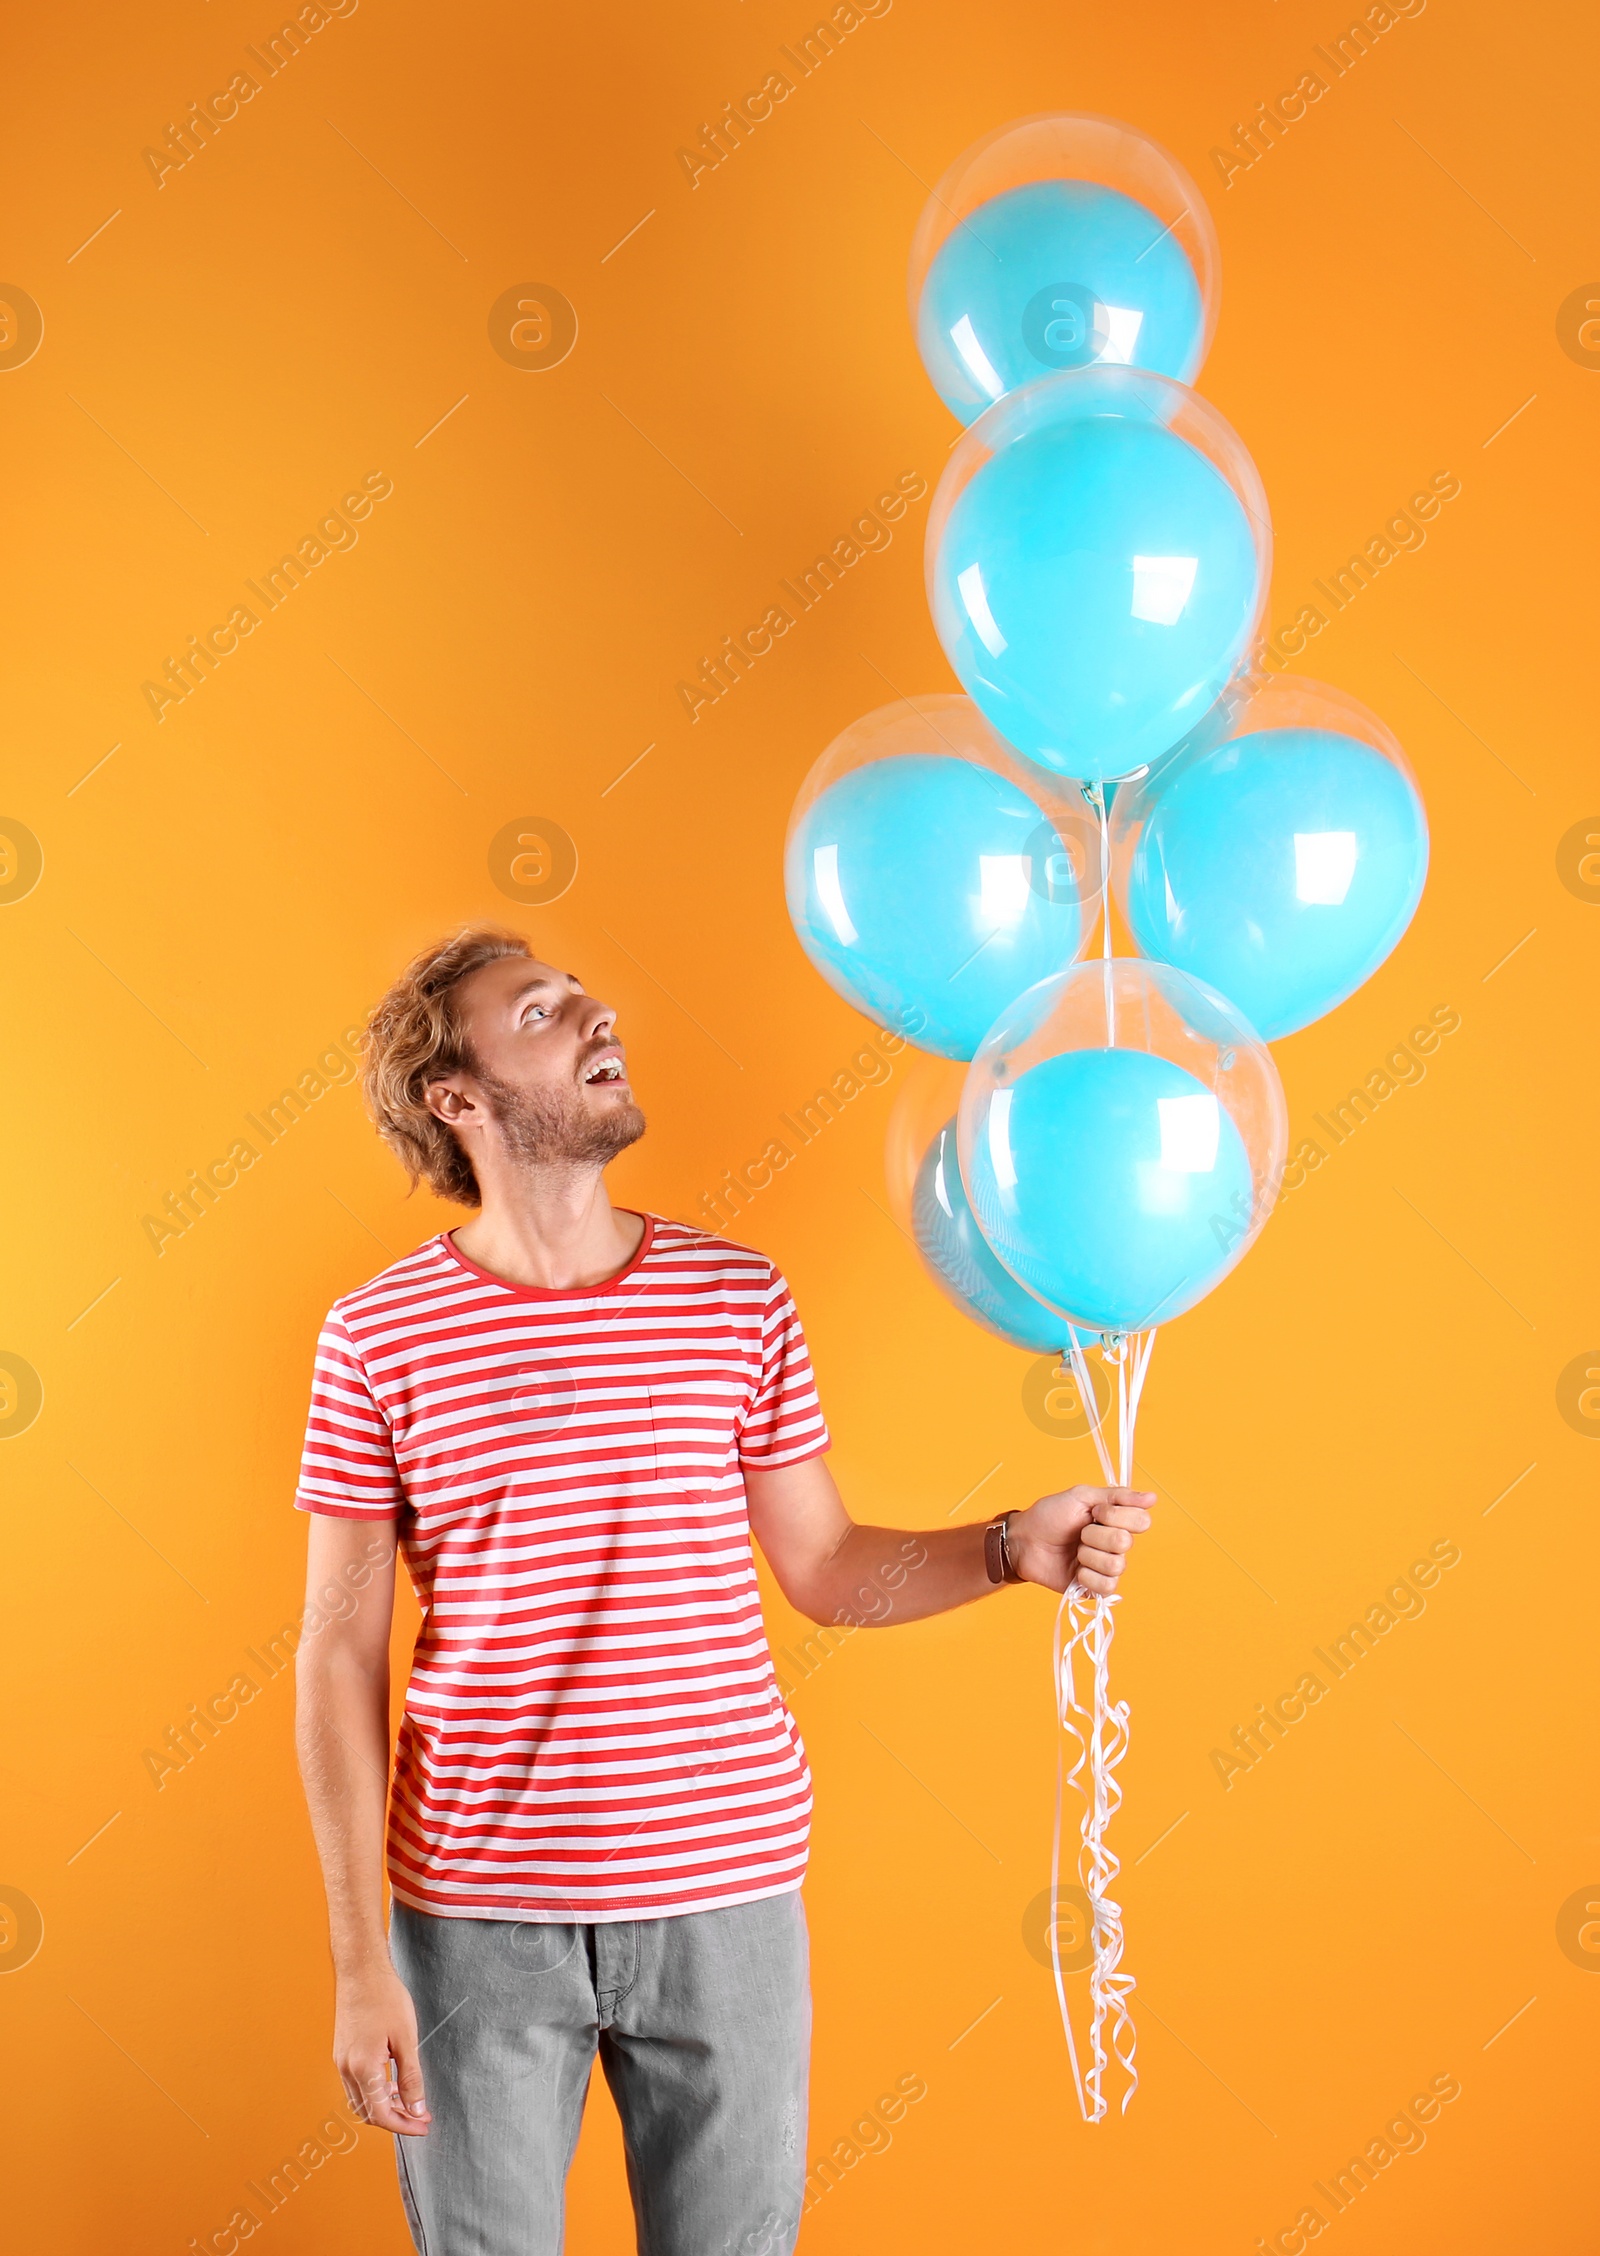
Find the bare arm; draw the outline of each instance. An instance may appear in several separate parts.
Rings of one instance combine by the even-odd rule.
[[[770,1471],[747,1466],[744,1477],[752,1530],[790,1603],[817,1622],[874,1625],[910,1621],[947,1610],[995,1591],[985,1572],[983,1522],[942,1530],[905,1530],[857,1524],[850,1518],[824,1458]],[[1009,1530],[1010,1557],[1025,1579],[1061,1592],[1074,1580],[1098,1596],[1115,1592],[1136,1534],[1150,1528],[1154,1493],[1082,1486],[1046,1496],[1012,1515]]]
[[[336,1984],[335,2061],[354,2111],[379,2128],[421,2136],[428,2127],[412,2001],[390,1960],[384,1921],[384,1841],[391,1754],[388,1652],[395,1586],[394,1523],[310,1513],[306,1628],[297,1651],[297,1741],[301,1771],[325,1884]],[[398,2086],[390,2085],[390,2060],[398,2070]]]

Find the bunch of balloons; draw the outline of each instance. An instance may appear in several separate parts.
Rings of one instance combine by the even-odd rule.
[[[1425,812],[1402,751],[1382,722],[1338,689],[1250,671],[1272,561],[1268,502],[1249,453],[1218,411],[1191,389],[1213,335],[1219,291],[1216,237],[1198,189],[1171,157],[1136,129],[1096,117],[1047,114],[1003,126],[965,152],[928,200],[911,249],[910,310],[919,352],[936,391],[965,426],[930,505],[926,586],[937,632],[963,692],[899,700],[848,727],[806,777],[788,831],[785,884],[797,936],[824,978],[868,1016],[931,1055],[897,1112],[889,1152],[890,1192],[935,1281],[967,1315],[1021,1349],[1059,1352],[1076,1374],[1108,1481],[1131,1477],[1133,1421],[1155,1330],[1209,1294],[1254,1242],[1277,1197],[1287,1147],[1283,1092],[1268,1044],[1324,1016],[1373,973],[1400,940],[1419,902],[1428,856]],[[1087,1798],[1080,1872],[1096,1914],[1091,2063],[1077,2090],[1088,2120],[1104,2115],[1102,2022],[1133,2086],[1133,2043],[1106,1831],[1127,1717],[1104,1691],[1112,1605],[1069,1591],[1055,1661],[1061,1714],[1081,1748],[1072,1776]],[[1093,1347],[1115,1371],[1116,1450],[1102,1433],[1084,1354]],[[1113,958],[1109,906],[1113,892],[1138,954]],[[1093,1698],[1072,1690],[1073,1653],[1092,1664]]]

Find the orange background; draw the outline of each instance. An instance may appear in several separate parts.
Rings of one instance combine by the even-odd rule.
[[[293,1765],[287,1673],[158,1790],[143,1757],[299,1607],[304,1528],[289,1510],[314,1334],[326,1304],[449,1218],[404,1186],[343,1086],[157,1255],[140,1221],[339,1038],[413,948],[468,916],[513,920],[620,1006],[652,1132],[615,1171],[619,1198],[682,1214],[848,1060],[867,1032],[803,961],[782,909],[781,832],[804,771],[841,726],[893,693],[950,687],[921,589],[921,505],[726,697],[689,723],[675,685],[903,472],[936,478],[953,435],[908,337],[903,260],[928,185],[972,138],[1013,114],[1080,107],[1135,121],[1202,179],[1223,241],[1223,317],[1201,384],[1253,451],[1276,515],[1275,625],[1436,472],[1463,491],[1298,662],[1378,708],[1409,748],[1434,822],[1434,872],[1412,932],[1355,1000],[1278,1050],[1297,1135],[1438,1005],[1463,1021],[1429,1066],[1292,1196],[1234,1278],[1157,1343],[1140,1444],[1165,1501],[1121,1613],[1114,1669],[1134,1727],[1117,1827],[1144,2083],[1125,2121],[1079,2123],[1049,1980],[1022,1937],[1047,1873],[1051,1780],[1047,1599],[1031,1591],[837,1650],[793,1694],[820,1788],[810,1887],[818,2018],[810,2155],[824,2155],[902,2074],[928,2092],[807,2218],[804,2249],[1252,2250],[1439,2074],[1462,2093],[1331,2229],[1348,2250],[1589,2248],[1576,2167],[1600,1982],[1557,1944],[1560,1907],[1600,1877],[1592,1778],[1595,1450],[1557,1411],[1557,1379],[1594,1337],[1593,1026],[1600,919],[1557,844],[1592,808],[1593,370],[1560,349],[1557,309],[1600,265],[1591,207],[1596,38],[1586,10],[1429,0],[1225,189],[1208,154],[1342,28],[1315,0],[1097,9],[894,0],[693,188],[675,154],[811,25],[775,0],[617,13],[362,0],[157,189],[141,154],[275,28],[242,0],[29,12],[15,22],[0,159],[0,275],[44,309],[42,349],[0,378],[8,461],[3,813],[42,841],[43,880],[0,915],[8,1028],[5,1350],[43,1378],[43,1413],[6,1442],[6,1887],[43,1911],[44,1946],[0,1983],[14,2230],[30,2252],[201,2246],[337,2105],[321,1894]],[[806,1321],[855,1514],[936,1526],[1095,1475],[1088,1442],[1050,1438],[1023,1411],[1028,1362],[959,1319],[876,1208],[890,1091],[870,1089],[756,1201],[742,1229],[786,1268]],[[139,687],[371,471],[395,489],[340,553],[158,725]],[[1461,1563],[1257,1768],[1223,1788],[1210,1757],[1435,1540],[1450,1538]],[[261,2228],[283,2250],[404,2249],[386,2143],[364,2133]],[[488,876],[488,842],[524,814],[571,833],[579,876],[554,906],[519,910]],[[597,2096],[572,2181],[572,2249],[629,2246],[615,2119]],[[488,308],[536,280],[578,309],[571,357],[530,373],[490,349]],[[770,1592],[775,1645],[803,1629]]]

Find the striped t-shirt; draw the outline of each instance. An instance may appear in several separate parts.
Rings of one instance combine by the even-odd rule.
[[[476,1267],[442,1233],[334,1305],[320,1338],[297,1504],[308,1511],[392,1521],[423,1611],[399,1736],[387,1842],[391,1888],[407,1906],[436,1915],[539,1921],[604,1921],[665,1916],[736,1904],[798,1888],[805,1872],[811,1784],[801,1738],[777,1690],[761,1615],[741,1467],[793,1465],[829,1447],[800,1323],[783,1277],[761,1253],[649,1215],[628,1267],[598,1285],[550,1290],[514,1284]]]

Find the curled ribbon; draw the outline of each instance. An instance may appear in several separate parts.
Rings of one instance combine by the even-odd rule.
[[[1055,1987],[1081,2112],[1086,2123],[1100,2122],[1108,2112],[1104,2086],[1108,2047],[1126,2075],[1120,2110],[1125,2113],[1138,2083],[1135,2028],[1127,2003],[1136,1978],[1121,1967],[1124,1945],[1121,1905],[1109,1893],[1121,1864],[1106,1840],[1107,1829],[1124,1796],[1116,1773],[1129,1742],[1129,1705],[1110,1698],[1109,1663],[1118,1599],[1091,1594],[1074,1583],[1062,1594],[1052,1644],[1052,1692],[1060,1731],[1074,1750],[1069,1768],[1064,1744],[1058,1744],[1055,1816],[1052,1845],[1050,1946]],[[1057,1921],[1064,1784],[1083,1799],[1076,1870],[1090,1907],[1092,1946],[1089,1981],[1088,2068],[1081,2069],[1063,1982]],[[1102,1341],[1102,1352],[1117,1370],[1117,1471],[1104,1439],[1084,1350],[1075,1328],[1069,1325],[1069,1356],[1108,1487],[1129,1484],[1137,1408],[1154,1342],[1155,1330]],[[1087,1669],[1086,1698],[1079,1689],[1079,1662]]]

